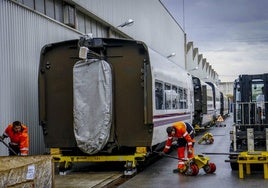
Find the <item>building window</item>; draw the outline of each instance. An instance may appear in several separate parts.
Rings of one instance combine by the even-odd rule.
[[[44,14],[45,12],[45,4],[44,0],[38,0],[40,1],[36,1],[35,8],[38,12],[40,12]]]
[[[86,33],[89,34],[87,33],[92,33],[92,28],[91,24],[92,20],[89,18],[85,20]]]
[[[63,23],[63,2],[61,1],[55,1],[55,19],[60,22]]]
[[[108,37],[121,38],[125,38],[124,36],[115,31],[113,31],[109,30],[109,28],[100,22],[92,18],[81,11],[77,10],[75,6],[75,5],[68,4],[68,3],[63,0],[16,0],[16,2],[20,3],[49,17],[67,25],[78,30],[83,33],[87,34],[88,33],[92,33],[94,38],[95,37]]]
[[[45,13],[46,15],[54,19],[55,19],[55,11],[54,6],[55,8],[54,4],[55,5],[53,0],[45,0],[45,11],[46,9]]]
[[[68,4],[65,4],[64,7],[64,24],[65,24],[71,27],[75,28],[75,7]]]
[[[86,33],[86,27],[85,16],[82,12],[78,11],[77,12],[77,29],[81,32]]]
[[[33,9],[35,8],[34,5],[34,0],[23,0],[22,3],[27,6]]]

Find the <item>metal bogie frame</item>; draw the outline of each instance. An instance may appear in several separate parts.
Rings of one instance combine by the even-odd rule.
[[[72,163],[87,162],[125,162],[125,166],[126,171],[131,171],[136,169],[139,162],[145,161],[146,159],[147,154],[146,152],[142,152],[138,151],[141,150],[138,146],[136,152],[131,155],[93,155],[89,156],[83,155],[85,156],[80,156],[62,155],[61,149],[59,148],[50,148],[50,152],[53,157],[54,162],[60,164],[59,171],[63,171],[63,172],[71,167]]]

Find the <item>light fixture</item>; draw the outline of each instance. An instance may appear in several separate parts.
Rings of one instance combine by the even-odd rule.
[[[198,70],[199,69],[197,65],[195,68],[189,70],[187,71],[191,71]]]
[[[172,54],[171,52],[171,54],[166,57],[169,58],[170,58],[176,55],[177,54],[173,52]]]
[[[120,27],[131,26],[134,22],[134,20],[130,19],[128,19],[128,20],[121,24],[116,27]]]

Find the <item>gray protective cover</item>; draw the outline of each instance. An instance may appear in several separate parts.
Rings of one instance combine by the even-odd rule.
[[[82,151],[88,154],[94,154],[100,151],[104,147],[107,142],[109,138],[112,120],[112,78],[111,67],[106,61],[102,60],[94,59],[88,60],[82,60],[77,62],[74,67],[73,72],[74,105],[74,133],[77,145]]]

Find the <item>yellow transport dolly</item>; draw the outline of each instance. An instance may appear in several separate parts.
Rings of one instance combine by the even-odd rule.
[[[213,144],[214,141],[213,134],[208,132],[206,133],[199,139],[198,144],[202,144],[200,143],[205,142],[205,144]]]
[[[195,176],[199,173],[199,169],[203,168],[203,169],[207,174],[211,174],[215,172],[216,171],[216,167],[215,163],[212,163],[208,161],[211,160],[207,157],[202,155],[195,155],[194,158],[190,159],[189,158],[186,162],[185,160],[186,167],[186,171],[183,174],[190,176]]]
[[[216,167],[215,163],[209,162],[210,158],[203,155],[195,155],[193,158],[189,159],[183,159],[184,163],[185,161],[186,168],[184,172],[181,173],[188,176],[195,176],[199,173],[199,169],[203,168],[203,169],[207,174],[211,174],[215,172],[216,171]],[[162,156],[171,158],[179,160],[179,158],[172,156],[171,156],[167,154],[162,154]],[[161,153],[159,152],[154,152],[157,153]]]

